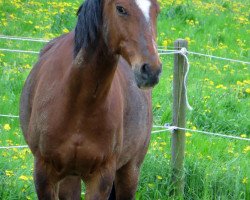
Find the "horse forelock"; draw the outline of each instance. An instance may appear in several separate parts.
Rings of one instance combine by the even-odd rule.
[[[81,48],[86,49],[88,48],[88,51],[90,51],[96,47],[98,40],[98,34],[100,33],[100,29],[102,25],[102,0],[86,0],[80,7],[77,12],[78,18],[77,24],[75,30],[75,45],[74,52],[75,56],[78,54]]]

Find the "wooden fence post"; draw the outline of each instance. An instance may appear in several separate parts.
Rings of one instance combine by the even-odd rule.
[[[174,54],[174,65],[173,88],[173,104],[172,125],[175,126],[185,128],[186,124],[186,99],[184,83],[184,76],[187,70],[187,63],[183,55],[179,54]],[[174,130],[172,135],[171,148],[171,152],[172,156],[171,160],[172,170],[171,180],[173,185],[169,194],[182,199],[184,196],[184,180],[185,176],[184,169],[185,144],[186,141],[185,130]],[[188,41],[181,39],[177,39],[174,44],[175,46],[175,50],[181,50],[184,46],[187,50],[188,45]]]

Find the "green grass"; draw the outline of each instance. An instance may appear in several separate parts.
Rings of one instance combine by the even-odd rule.
[[[249,13],[250,4],[243,0],[232,1],[226,0],[201,1],[196,0],[186,1],[168,1],[162,0],[162,10],[158,23],[158,44],[172,49],[174,41],[179,38],[186,38],[189,42],[189,50],[197,52],[248,61],[250,60],[249,49],[250,43],[249,36],[250,32]],[[188,80],[188,96],[191,105],[194,109],[187,114],[187,124],[188,128],[228,134],[245,137],[250,137],[250,114],[249,110],[250,102],[250,94],[249,65],[188,55],[191,67]],[[250,143],[245,141],[239,141],[191,133],[187,138],[185,168],[186,173],[185,182],[185,199],[226,200],[250,199],[250,170],[249,166],[250,154]],[[80,3],[67,0],[61,1],[32,1],[22,0],[6,1],[0,0],[0,34],[50,39],[60,35],[64,32],[73,28],[76,20],[75,13]],[[137,199],[169,199],[170,181],[170,133],[162,133],[152,136],[150,147],[141,171],[140,183],[138,188]],[[32,177],[32,166],[33,158],[29,151],[12,149],[13,150],[0,150],[0,199],[36,199]],[[32,55],[0,52],[0,114],[18,114],[19,97],[22,86],[32,66],[37,61],[37,55]],[[172,81],[173,55],[162,56],[164,67],[160,83],[153,91],[153,101],[154,123],[159,124],[171,122],[172,110]],[[25,144],[19,128],[18,119],[0,118],[0,146]],[[44,44],[27,42],[11,41],[0,39],[0,48],[20,49],[38,51],[42,48]],[[6,130],[9,124],[11,130]]]

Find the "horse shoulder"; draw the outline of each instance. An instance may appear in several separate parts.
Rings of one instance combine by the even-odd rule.
[[[65,70],[72,62],[70,59],[72,60],[73,54],[73,47],[68,49],[68,51],[64,51],[66,55],[56,56],[54,55],[63,50],[65,46],[69,46],[71,42],[70,38],[72,34],[68,34],[60,37],[53,40],[47,45],[44,48],[41,52],[38,61],[32,69],[24,85],[23,90],[21,95],[20,108],[20,117],[21,125],[26,141],[32,145],[37,146],[39,138],[39,132],[44,132],[47,126],[45,126],[49,111],[51,107],[51,102],[56,100],[56,93],[58,93],[58,90],[64,90],[58,87],[63,76]],[[68,62],[63,61],[65,60],[69,60]]]

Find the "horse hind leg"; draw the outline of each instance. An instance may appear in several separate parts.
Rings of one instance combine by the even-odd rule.
[[[81,178],[77,176],[67,176],[67,177],[63,179],[60,183],[59,190],[59,199],[62,200],[80,200],[81,198]]]

